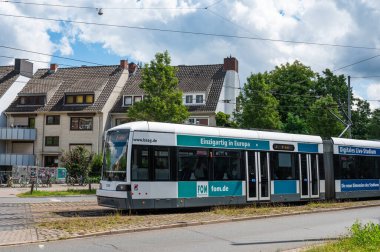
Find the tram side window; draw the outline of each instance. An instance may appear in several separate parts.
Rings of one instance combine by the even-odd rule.
[[[380,163],[380,158],[376,157],[366,156],[352,156],[338,155],[334,157],[335,174],[337,179],[376,179],[380,178],[380,173],[379,169]]]
[[[178,180],[182,181],[197,180],[208,180],[209,178],[208,149],[179,149],[178,154]]]
[[[155,180],[170,180],[170,153],[169,148],[155,148],[154,153],[154,158],[155,176]]]
[[[299,170],[297,154],[293,153],[272,152],[271,154],[270,152],[271,158],[271,166],[273,174],[273,176],[272,176],[274,180],[295,180],[299,178]]]
[[[149,180],[149,157],[148,152],[149,154],[148,147],[146,146],[133,146],[132,151],[132,180],[135,181],[144,181]]]
[[[214,180],[241,180],[242,178],[241,165],[241,152],[237,151],[215,150],[214,153],[213,164],[214,162]]]

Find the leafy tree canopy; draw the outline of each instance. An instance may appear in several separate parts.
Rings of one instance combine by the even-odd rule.
[[[376,109],[373,111],[372,118],[370,119],[369,126],[369,130],[368,128],[369,134],[369,138],[371,139],[375,139],[380,140],[380,109]]]
[[[339,116],[338,104],[333,100],[332,96],[328,95],[317,100],[310,108],[309,115],[308,113],[307,119],[311,132],[309,133],[313,134],[318,135],[324,138],[329,138],[332,136],[337,136],[345,129],[344,125],[331,114],[331,112]]]
[[[238,98],[237,110],[234,114],[236,120],[240,127],[245,128],[281,129],[281,122],[278,110],[278,102],[274,96],[270,92],[269,77],[268,73],[260,74],[253,74],[247,79],[247,83],[243,86],[242,92]]]
[[[218,112],[216,115],[216,125],[222,127],[231,127],[236,128],[237,126],[236,122],[232,121],[229,114],[226,114],[222,112]]]
[[[67,169],[68,174],[72,177],[76,177],[77,178],[81,177],[83,178],[87,178],[90,170],[91,169],[90,165],[94,154],[86,149],[86,148],[82,146],[78,146],[68,151],[65,151],[62,155],[60,159],[62,163],[63,167]]]
[[[189,116],[187,108],[183,105],[182,94],[178,87],[178,78],[175,76],[177,68],[170,66],[171,60],[168,52],[166,51],[163,53],[157,53],[154,60],[153,60],[148,64],[144,65],[142,72],[142,82],[140,86],[144,91],[145,95],[144,100],[134,104],[128,109],[128,117],[132,120],[144,120],[162,122],[183,123]]]

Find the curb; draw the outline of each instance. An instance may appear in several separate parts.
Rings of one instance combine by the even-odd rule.
[[[146,227],[131,229],[110,230],[108,231],[96,232],[88,234],[78,235],[67,237],[55,239],[47,239],[34,241],[20,242],[7,243],[0,244],[0,247],[23,245],[26,244],[41,243],[53,241],[74,239],[81,238],[85,238],[101,236],[122,234],[139,232],[159,230],[163,229],[180,228],[196,226],[215,224],[233,222],[262,219],[284,217],[289,216],[293,216],[297,215],[318,213],[331,212],[346,210],[365,208],[372,207],[376,207],[380,206],[380,202],[375,204],[362,206],[352,206],[340,208],[336,208],[322,209],[307,211],[302,211],[298,212],[281,214],[265,215],[258,216],[236,217],[223,219],[219,220],[201,221],[163,225],[158,226]]]

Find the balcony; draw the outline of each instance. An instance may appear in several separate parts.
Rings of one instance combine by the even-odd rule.
[[[36,129],[22,128],[0,128],[0,140],[12,140],[31,141],[35,141],[36,139]]]
[[[15,165],[22,166],[30,166],[35,165],[35,156],[31,154],[0,154],[0,165],[7,165],[11,166]]]

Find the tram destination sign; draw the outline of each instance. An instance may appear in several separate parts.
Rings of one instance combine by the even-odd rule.
[[[380,149],[376,148],[355,147],[352,146],[338,146],[338,152],[339,154],[348,155],[358,155],[375,156],[380,156]]]
[[[177,135],[177,146],[198,147],[218,148],[235,149],[239,149],[262,150],[270,150],[270,145],[269,141],[257,140],[242,139],[236,138],[229,138],[215,137],[201,136],[181,135]]]

